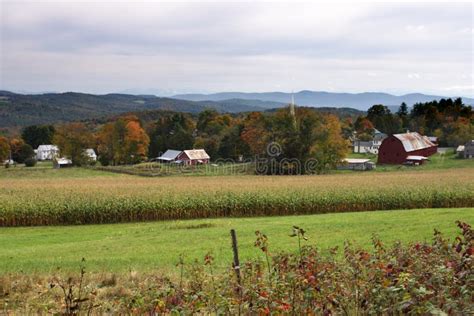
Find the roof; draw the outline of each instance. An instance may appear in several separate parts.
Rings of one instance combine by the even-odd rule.
[[[167,150],[164,154],[157,158],[158,159],[167,161],[171,161],[176,159],[177,157],[181,152],[182,151],[174,150]]]
[[[364,147],[369,147],[373,146],[374,141],[354,141],[353,143],[353,147],[359,147],[357,146]]]
[[[39,151],[49,151],[53,150],[57,151],[59,150],[57,146],[55,145],[39,145],[37,149]]]
[[[428,148],[436,146],[436,145],[429,140],[426,136],[423,136],[418,133],[414,132],[409,133],[397,134],[392,135],[401,141],[406,152],[410,152],[426,148]]]
[[[406,157],[406,160],[413,160],[415,161],[428,160],[428,158],[423,156],[411,155],[410,155]]]
[[[194,149],[192,150],[184,150],[184,153],[192,160],[210,159],[210,157],[204,149]]]
[[[463,152],[465,150],[465,146],[463,145],[459,145],[456,150],[456,152]]]
[[[64,158],[57,158],[56,161],[57,164],[61,165],[72,164],[72,161],[70,159]]]
[[[370,159],[366,159],[352,158],[345,158],[347,159],[343,159],[343,161],[348,163],[349,164],[357,164],[366,163],[370,161]]]

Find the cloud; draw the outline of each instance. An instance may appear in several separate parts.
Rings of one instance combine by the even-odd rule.
[[[457,74],[472,68],[472,32],[462,30],[472,30],[472,4],[432,4],[426,5],[398,4],[340,4],[293,3],[143,2],[107,1],[98,3],[87,1],[83,2],[2,2],[0,88],[40,91],[52,91],[77,90],[95,92],[110,92],[133,88],[151,88],[171,90],[209,91],[232,90],[261,91],[278,87],[286,91],[305,89],[351,91],[381,90],[434,92],[434,88],[470,84],[473,78],[460,78],[461,82],[449,81]],[[422,73],[424,80],[406,80],[408,74],[409,79],[419,79]]]

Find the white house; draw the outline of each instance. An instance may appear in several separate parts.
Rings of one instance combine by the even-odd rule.
[[[464,158],[469,159],[470,159],[474,158],[474,140],[470,140],[472,141],[468,141],[464,146]]]
[[[85,155],[88,157],[90,161],[97,161],[97,156],[94,150],[95,149],[89,148],[85,150]]]
[[[39,145],[39,146],[36,151],[36,159],[39,160],[51,160],[55,158],[55,157],[59,155],[59,148],[55,145]]]
[[[379,149],[382,142],[387,136],[386,134],[381,132],[376,129],[374,129],[374,135],[372,139],[373,140],[365,141],[357,140],[357,139],[353,141],[353,152],[356,153],[365,153],[378,154]]]

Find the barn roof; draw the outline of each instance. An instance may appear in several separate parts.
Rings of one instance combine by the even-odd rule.
[[[184,152],[191,160],[195,160],[210,159],[210,157],[204,149],[195,149],[191,150],[184,150]]]
[[[422,149],[437,146],[429,140],[428,137],[420,135],[421,134],[414,132],[409,133],[397,134],[392,135],[401,141],[406,152],[410,152]]]
[[[181,152],[182,151],[174,150],[167,150],[164,154],[159,157],[158,158],[158,159],[167,161],[171,161],[176,159],[177,157]]]

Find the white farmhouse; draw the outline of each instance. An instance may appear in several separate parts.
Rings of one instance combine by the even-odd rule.
[[[381,132],[376,129],[374,129],[374,135],[372,139],[373,140],[366,141],[354,140],[352,144],[353,146],[353,152],[356,153],[365,153],[378,154],[379,149],[382,142],[387,136],[386,134]]]
[[[59,154],[59,148],[55,145],[39,145],[39,146],[36,151],[36,159],[39,160],[51,160],[58,156]]]

